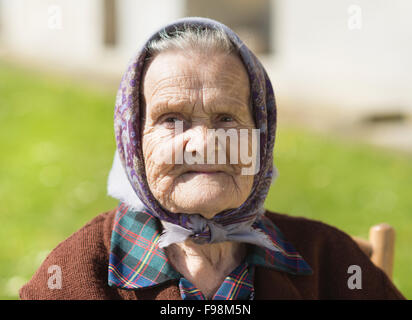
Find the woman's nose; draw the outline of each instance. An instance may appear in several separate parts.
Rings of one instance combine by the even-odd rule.
[[[203,125],[197,125],[185,131],[185,152],[190,153],[194,156],[197,154],[203,155],[205,152],[207,145],[207,130],[208,130],[207,126]]]
[[[191,128],[185,131],[184,159],[185,163],[190,164],[221,164],[226,163],[226,152],[224,147],[220,148],[217,142],[216,132],[214,128],[209,128],[206,124],[199,125],[191,126]]]

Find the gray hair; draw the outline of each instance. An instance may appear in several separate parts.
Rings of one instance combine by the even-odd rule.
[[[147,67],[156,56],[162,52],[176,50],[187,52],[199,51],[208,55],[211,55],[219,53],[228,55],[233,54],[238,55],[238,50],[229,38],[225,31],[220,27],[213,28],[188,25],[182,25],[184,26],[177,27],[173,30],[168,32],[164,30],[160,32],[157,38],[149,42],[146,46],[146,66],[143,72],[147,71]],[[146,109],[143,95],[140,95],[140,102],[142,106],[142,128],[144,125]],[[252,104],[252,96],[250,95],[250,101],[249,103],[250,109]]]
[[[158,38],[150,42],[147,46],[147,50],[149,58],[153,58],[159,53],[170,50],[195,51],[201,51],[202,53],[211,54],[219,53],[228,54],[236,53],[235,47],[223,29],[219,28],[211,28],[185,25],[182,27],[168,32],[164,31],[160,32]]]

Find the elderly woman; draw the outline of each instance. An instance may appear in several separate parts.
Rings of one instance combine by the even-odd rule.
[[[109,194],[120,200],[118,207],[97,217],[54,249],[33,277],[20,291],[21,299],[238,299],[400,299],[404,298],[382,271],[376,267],[349,236],[335,228],[319,222],[266,211],[263,205],[276,171],[273,165],[273,152],[276,124],[276,107],[270,80],[259,61],[234,32],[224,25],[210,19],[186,18],[175,22],[154,33],[131,62],[121,81],[115,108],[115,127],[117,150],[109,179]],[[352,265],[359,266],[360,277],[352,279],[347,269]]]

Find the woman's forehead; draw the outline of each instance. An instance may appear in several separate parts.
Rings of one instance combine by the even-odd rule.
[[[162,53],[155,57],[146,70],[143,80],[143,89],[146,101],[147,103],[152,99],[175,93],[188,94],[192,91],[210,89],[221,93],[224,92],[229,95],[238,95],[240,99],[248,98],[249,92],[249,78],[241,60],[236,55],[228,55],[218,54],[207,57],[199,53],[191,53],[189,54],[175,51]]]

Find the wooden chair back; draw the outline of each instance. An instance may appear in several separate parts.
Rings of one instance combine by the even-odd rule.
[[[369,241],[358,237],[352,237],[366,255],[368,255],[373,263],[380,268],[387,274],[390,279],[392,279],[394,258],[395,234],[394,228],[389,225],[385,223],[372,226],[369,231]]]

